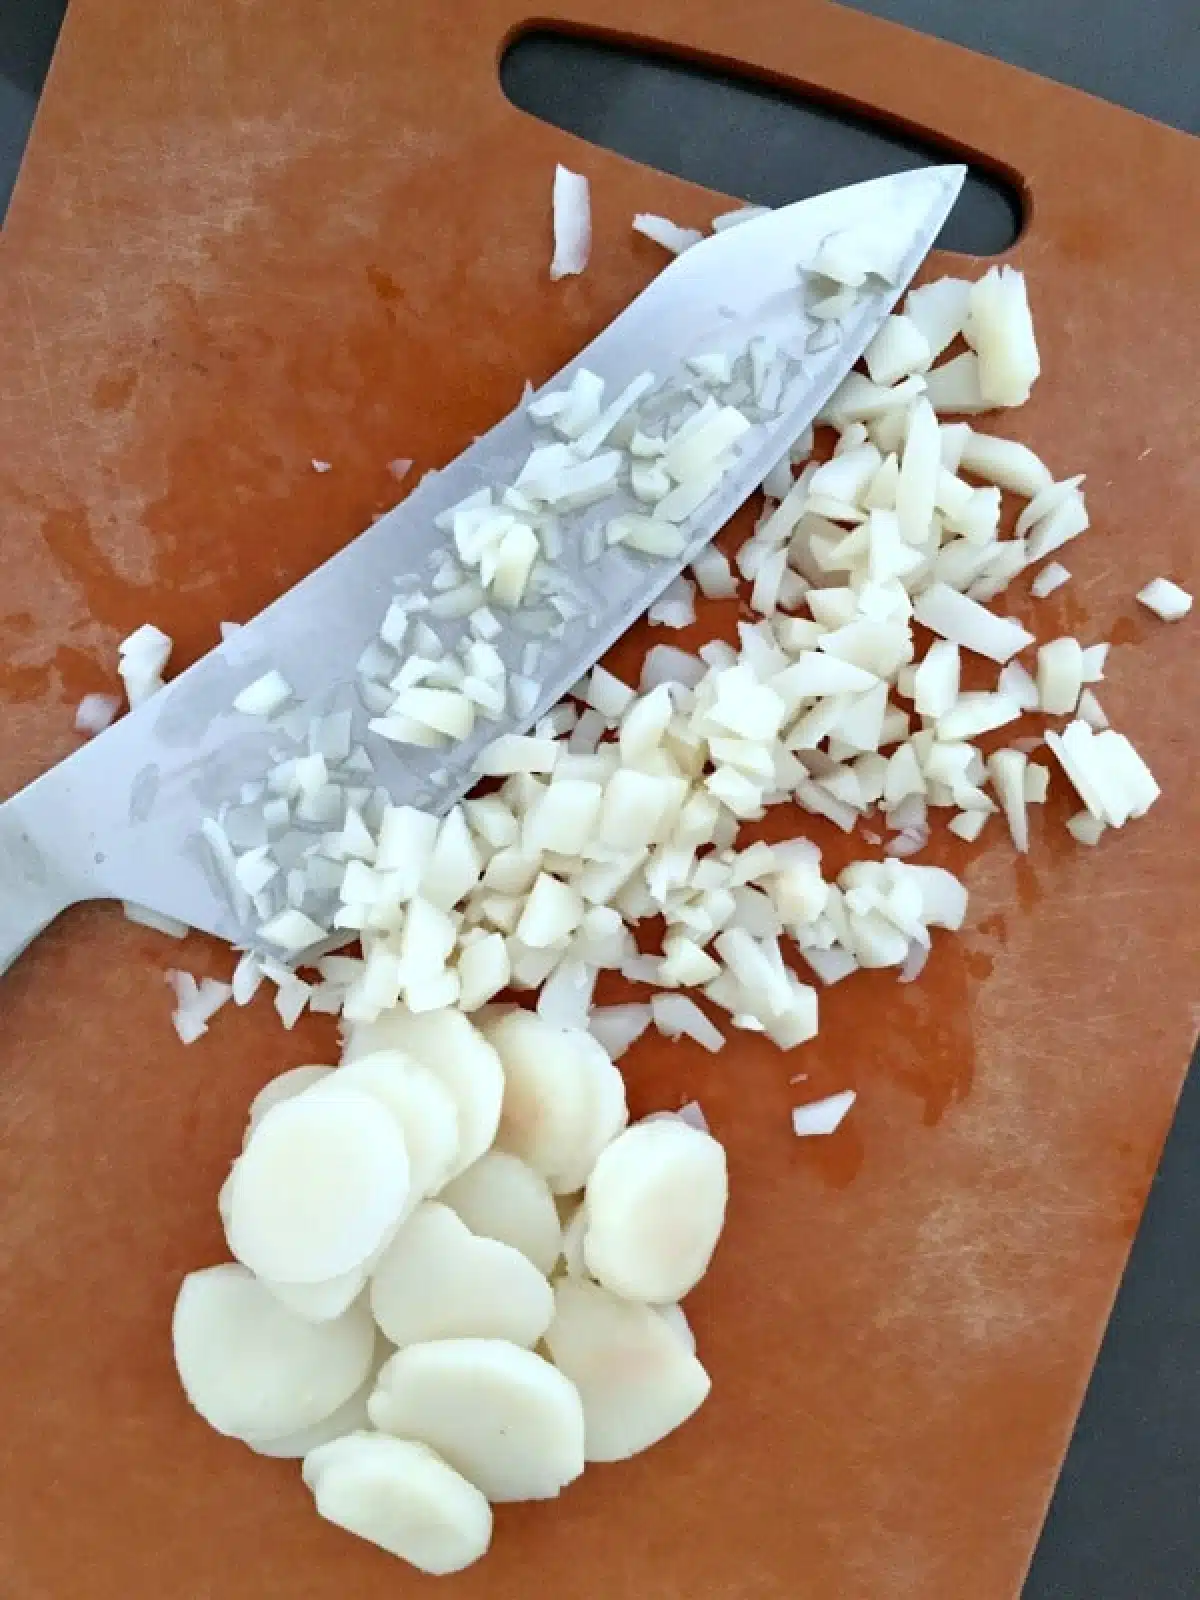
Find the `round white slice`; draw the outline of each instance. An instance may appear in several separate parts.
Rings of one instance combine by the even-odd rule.
[[[588,1035],[555,1027],[536,1014],[519,1008],[490,1011],[484,1026],[486,1036],[497,1051],[503,1067],[505,1084],[502,1112],[496,1138],[497,1147],[516,1155],[544,1176],[554,1192],[570,1192],[571,1185],[559,1176],[573,1172],[583,1161],[591,1141],[592,1080],[585,1051],[578,1047],[577,1034],[603,1055],[603,1049]]]
[[[335,1069],[329,1066],[312,1064],[291,1068],[271,1079],[258,1093],[249,1106],[247,1129],[243,1143],[247,1141],[254,1130],[269,1110],[303,1093],[329,1077]]]
[[[224,1231],[228,1237],[232,1208],[232,1197],[236,1174],[236,1161],[231,1166],[218,1193],[217,1202],[217,1207]]]
[[[267,1289],[279,1302],[305,1320],[318,1323],[332,1320],[342,1315],[362,1292],[367,1280],[366,1267],[360,1267],[322,1283],[288,1284],[261,1279]]]
[[[439,1193],[439,1199],[453,1210],[474,1234],[506,1244],[524,1254],[543,1275],[550,1275],[562,1251],[562,1229],[554,1199],[546,1180],[518,1157],[506,1152],[492,1149]]]
[[[584,1254],[588,1272],[602,1285],[626,1299],[656,1304],[679,1301],[693,1288],[707,1269],[723,1225],[728,1191],[725,1150],[714,1138],[677,1118],[642,1122],[626,1130],[601,1153],[588,1181],[585,1196],[587,1219]]]
[[[519,1251],[506,1244],[476,1236],[446,1204],[425,1201],[403,1225],[375,1267],[369,1296],[375,1319],[385,1336],[398,1347],[434,1340],[457,1338],[504,1339],[529,1348],[543,1335],[553,1313],[553,1295],[545,1276]]]
[[[712,1385],[704,1368],[655,1308],[623,1300],[595,1284],[580,1280],[562,1280],[555,1288],[556,1311],[544,1342],[556,1366],[574,1383],[582,1399],[585,1423],[585,1458],[592,1462],[622,1461],[653,1446],[692,1416],[706,1398]]]
[[[380,1337],[376,1342],[377,1347],[366,1377],[355,1392],[324,1420],[308,1427],[283,1435],[271,1437],[249,1436],[242,1441],[255,1453],[277,1459],[301,1459],[320,1446],[355,1432],[369,1429],[367,1402],[374,1388],[378,1371],[392,1352],[391,1346]]]
[[[688,1352],[694,1355],[697,1349],[697,1344],[694,1333],[683,1309],[678,1303],[656,1306],[652,1308],[674,1335],[679,1338]]]
[[[583,1473],[584,1431],[582,1404],[576,1387],[543,1357],[500,1340],[462,1339],[412,1345],[386,1362],[367,1407],[373,1424],[381,1431],[429,1444],[494,1503],[552,1498]]]
[[[285,1308],[241,1265],[227,1264],[188,1274],[181,1286],[172,1318],[175,1362],[188,1400],[214,1430],[235,1437],[278,1437],[322,1422],[355,1393],[369,1373],[377,1337],[366,1303],[355,1304],[343,1317],[317,1325],[300,1318]]]
[[[584,1246],[587,1224],[586,1205],[580,1200],[563,1223],[562,1273],[571,1278],[583,1278],[588,1275],[584,1254]]]
[[[436,1076],[453,1098],[458,1116],[458,1151],[450,1177],[456,1176],[480,1157],[494,1143],[504,1091],[504,1077],[498,1055],[464,1013],[448,1008],[415,1014],[397,1007],[370,1023],[358,1025],[351,1030],[342,1056],[345,1063],[385,1050],[400,1050]]]
[[[557,1193],[572,1193],[583,1189],[600,1153],[628,1124],[628,1113],[624,1080],[620,1071],[598,1041],[588,1033],[577,1030],[566,1030],[566,1046],[578,1059],[579,1069],[587,1080],[588,1107],[585,1136],[577,1158],[554,1175],[554,1187]]]
[[[421,1444],[359,1431],[315,1450],[304,1459],[303,1474],[320,1516],[429,1574],[439,1576],[461,1571],[484,1555],[490,1545],[493,1517],[485,1496],[429,1448]]]
[[[360,1057],[346,1063],[338,1071],[337,1083],[375,1095],[397,1119],[404,1135],[410,1170],[409,1207],[438,1192],[456,1167],[459,1139],[456,1102],[444,1083],[428,1069],[397,1050],[387,1050]]]
[[[236,1164],[227,1235],[233,1255],[261,1277],[286,1284],[320,1284],[357,1269],[383,1241],[402,1215],[409,1192],[408,1160],[401,1127],[374,1096],[326,1083],[267,1111]]]

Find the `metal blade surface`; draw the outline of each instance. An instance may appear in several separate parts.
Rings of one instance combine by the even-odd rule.
[[[788,359],[777,411],[756,421],[718,488],[683,525],[687,547],[677,559],[653,560],[616,545],[587,563],[577,529],[554,563],[578,609],[557,636],[542,639],[537,667],[538,697],[532,712],[477,723],[473,735],[449,751],[394,746],[370,734],[355,678],[356,660],[377,633],[398,579],[429,571],[448,546],[433,518],[484,486],[510,483],[544,433],[518,408],[444,469],[427,476],[408,498],[148,702],[9,801],[31,846],[64,872],[80,897],[129,899],[228,939],[246,937],[199,832],[201,823],[279,760],[279,733],[230,709],[235,693],[271,667],[279,669],[313,717],[341,709],[354,712],[355,739],[368,745],[375,772],[363,781],[384,786],[394,801],[444,811],[474,784],[473,759],[497,735],[527,727],[596,661],[718,531],[816,415],[869,342],[931,247],[960,190],[966,169],[952,166],[899,174],[815,197],[715,235],[673,261],[603,333],[540,391],[562,388],[582,366],[601,376],[611,397],[646,369],[682,395],[688,384],[687,356],[711,352],[744,353],[752,339],[770,340]],[[890,262],[887,279],[871,278],[834,331],[803,313],[797,278],[825,240],[846,231],[866,230]],[[510,672],[519,674],[531,637],[516,614],[496,610],[505,628],[494,643]],[[625,494],[579,514],[602,522],[626,509],[647,510]]]

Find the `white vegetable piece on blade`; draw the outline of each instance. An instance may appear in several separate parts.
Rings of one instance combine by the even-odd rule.
[[[487,1497],[425,1445],[361,1431],[354,1432],[312,1451],[304,1460],[303,1475],[321,1517],[436,1577],[458,1572],[480,1559],[489,1549],[493,1520]]]
[[[546,1347],[554,1363],[577,1387],[583,1405],[586,1459],[591,1462],[623,1461],[653,1446],[687,1421],[706,1399],[712,1385],[704,1368],[656,1308],[621,1299],[596,1284],[567,1278],[556,1285],[554,1319],[546,1335]]]
[[[503,536],[493,551],[485,554],[480,567],[481,577],[495,601],[506,608],[515,609],[520,605],[539,550],[536,534],[527,524],[516,523]],[[565,506],[570,496],[588,496],[593,492],[582,483],[568,480],[566,474],[553,495],[552,502]],[[605,469],[598,465],[596,470],[603,484]],[[582,478],[585,469],[580,468],[579,473]]]
[[[418,1014],[398,1008],[383,1014],[377,1021],[352,1028],[343,1053],[343,1062],[350,1062],[383,1050],[399,1050],[432,1073],[450,1094],[458,1116],[458,1151],[449,1178],[465,1170],[491,1147],[496,1135],[504,1090],[504,1075],[495,1050],[465,1015],[453,1009],[437,1009]]]
[[[654,373],[648,370],[642,372],[628,382],[624,387],[599,413],[590,426],[575,438],[573,446],[574,455],[584,459],[588,458],[607,442],[620,424],[654,386],[656,381]]]
[[[553,741],[518,735],[502,735],[482,750],[474,763],[474,771],[483,776],[506,776],[516,773],[544,773],[552,771],[559,755],[559,746]]]
[[[326,937],[327,930],[296,908],[290,906],[259,926],[258,933],[261,938],[289,955],[297,955],[313,947]]]
[[[850,288],[859,288],[870,274],[894,283],[898,269],[897,239],[875,221],[862,220],[825,235],[813,256],[810,270]]]
[[[467,1338],[412,1345],[392,1356],[382,1369],[368,1408],[372,1423],[381,1432],[418,1441],[431,1447],[494,1503],[554,1498],[584,1470],[584,1417],[578,1390],[566,1377],[542,1357],[504,1341]]]
[[[555,171],[552,197],[554,249],[550,270],[550,278],[557,281],[565,276],[581,274],[587,266],[591,245],[590,189],[587,178],[558,164]]]
[[[246,715],[270,718],[288,701],[292,693],[291,686],[279,671],[272,669],[248,685],[236,695],[232,703],[234,710]]]
[[[358,1304],[339,1319],[317,1325],[301,1319],[283,1307],[243,1265],[227,1264],[188,1274],[180,1289],[173,1316],[173,1340],[176,1365],[189,1402],[216,1431],[239,1438],[277,1437],[321,1422],[353,1395],[368,1373],[375,1347],[375,1330],[366,1307]]]
[[[464,694],[450,690],[420,687],[410,687],[399,692],[391,706],[388,716],[408,720],[427,730],[457,741],[469,737],[474,721],[474,707]]]
[[[403,1136],[396,1121],[373,1096],[324,1084],[271,1108],[256,1127],[235,1167],[230,1201],[229,1244],[240,1261],[265,1278],[283,1283],[318,1284],[357,1268],[375,1251],[402,1215],[409,1191],[409,1166]]]
[[[452,1209],[475,1235],[505,1243],[526,1256],[541,1273],[549,1277],[562,1252],[562,1227],[552,1192],[543,1177],[515,1155],[492,1149],[440,1192],[439,1200]]]
[[[718,1141],[677,1119],[642,1122],[626,1130],[602,1152],[588,1180],[586,1191],[587,1226],[584,1249],[589,1272],[605,1287],[625,1298],[654,1304],[681,1300],[706,1272],[724,1222],[728,1188],[725,1153]]]
[[[553,1298],[547,1279],[519,1250],[493,1239],[477,1237],[448,1206],[431,1200],[420,1205],[391,1242],[373,1270],[370,1293],[372,1311],[382,1332],[397,1348],[430,1340],[469,1337],[500,1339],[531,1348],[544,1333],[553,1314]]]

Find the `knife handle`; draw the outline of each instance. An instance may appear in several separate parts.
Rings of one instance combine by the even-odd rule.
[[[59,914],[82,897],[81,893],[37,843],[24,821],[16,800],[0,805],[0,973],[5,972],[40,932]]]

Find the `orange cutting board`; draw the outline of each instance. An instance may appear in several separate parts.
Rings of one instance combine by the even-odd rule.
[[[787,1057],[740,1034],[720,1057],[646,1040],[625,1059],[635,1112],[698,1097],[730,1153],[733,1203],[717,1263],[689,1306],[715,1391],[695,1423],[632,1464],[593,1469],[556,1504],[503,1509],[489,1559],[437,1592],[509,1600],[539,1591],[591,1600],[1008,1600],[1019,1588],[1176,1100],[1194,1033],[1197,789],[1189,769],[1196,705],[1194,621],[1170,628],[1137,611],[1133,592],[1159,572],[1195,586],[1200,144],[1078,94],[820,1],[562,0],[560,20],[643,38],[867,107],[1015,176],[1028,200],[1029,224],[1011,259],[1029,273],[1046,373],[1029,407],[1002,422],[1063,472],[1087,471],[1093,531],[1069,551],[1073,582],[1041,605],[1015,600],[1040,631],[1115,641],[1103,704],[1146,754],[1166,793],[1149,818],[1087,852],[1069,842],[1062,782],[1019,861],[994,823],[978,848],[940,841],[930,855],[965,873],[973,909],[963,938],[941,938],[920,984],[864,975],[824,995],[821,1038]],[[12,792],[73,748],[72,707],[84,691],[112,688],[117,639],[147,618],[175,634],[180,666],[340,546],[396,497],[388,460],[440,465],[593,336],[661,266],[661,255],[628,227],[638,209],[702,225],[724,201],[542,126],[504,101],[495,66],[526,12],[516,0],[170,0],[74,0],[0,253],[0,792]],[[170,1365],[169,1312],[181,1273],[222,1255],[214,1199],[254,1089],[277,1070],[332,1052],[332,1027],[281,1032],[267,1004],[218,1017],[207,1039],[185,1052],[169,1029],[165,965],[227,972],[225,954],[196,937],[181,949],[92,906],[64,918],[0,984],[0,1591],[7,1600],[367,1600],[432,1586],[314,1518],[294,1465],[261,1460],[210,1433],[184,1405]],[[550,179],[557,158],[590,175],[597,241],[586,277],[548,281]],[[860,1101],[833,1139],[795,1141],[789,1106],[849,1085]],[[703,628],[730,631],[732,608],[712,608]],[[650,637],[640,628],[616,657],[631,663]]]

